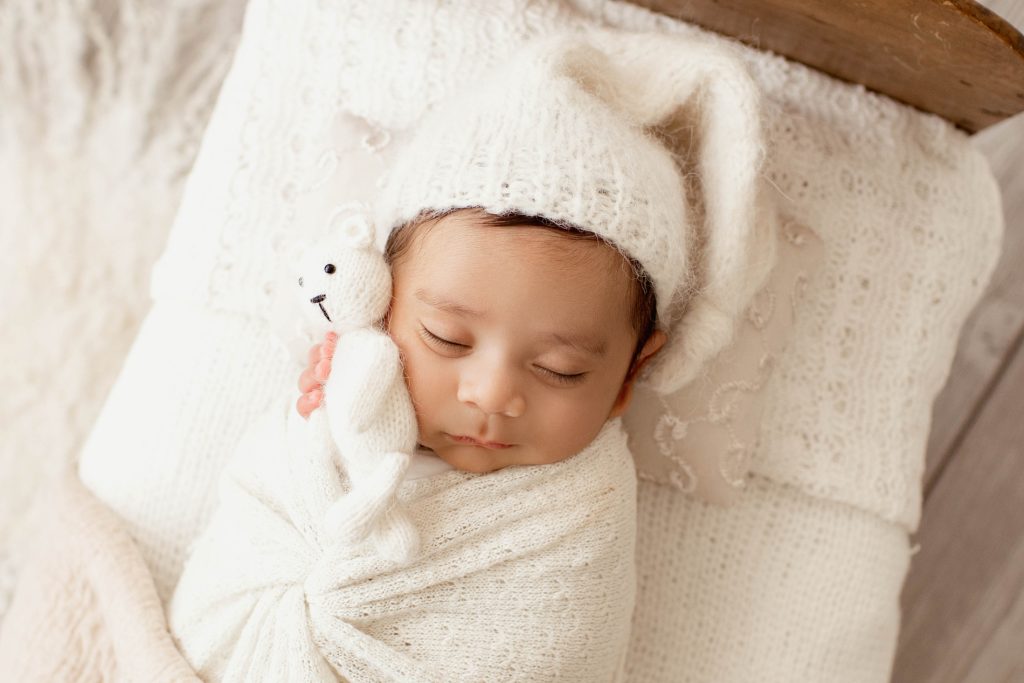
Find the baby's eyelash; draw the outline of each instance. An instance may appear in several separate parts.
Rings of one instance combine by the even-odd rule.
[[[420,326],[421,335],[427,340],[453,348],[462,348],[466,345],[459,344],[440,337],[429,331],[426,327]]]
[[[567,374],[559,373],[540,366],[534,366],[539,370],[556,381],[565,384],[575,384],[581,382],[587,373]],[[451,348],[466,348],[466,345],[453,342],[443,338],[433,333],[425,327],[421,325],[419,331],[421,337],[430,342],[436,343]]]
[[[549,376],[559,382],[567,384],[574,384],[580,382],[587,373],[580,373],[569,375],[553,371],[539,366],[534,366]]]

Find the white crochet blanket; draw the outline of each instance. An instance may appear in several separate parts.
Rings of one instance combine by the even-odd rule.
[[[552,465],[513,467],[482,475],[454,470],[402,483],[398,496],[421,531],[421,555],[406,566],[380,558],[367,540],[353,547],[333,540],[324,530],[325,510],[349,488],[330,451],[316,447],[315,427],[298,416],[290,400],[263,418],[245,436],[220,482],[220,504],[210,524],[197,541],[169,606],[170,628],[183,654],[204,681],[335,681],[339,674],[349,681],[622,681],[635,593],[636,477],[620,418],[609,421],[588,448],[570,458]]]

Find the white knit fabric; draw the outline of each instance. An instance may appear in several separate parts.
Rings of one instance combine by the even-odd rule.
[[[591,41],[568,34],[533,43],[496,69],[482,74],[479,82],[467,84],[426,115],[413,138],[384,177],[375,212],[384,232],[401,226],[422,211],[479,205],[494,215],[512,211],[541,216],[591,230],[640,263],[651,278],[658,301],[659,321],[663,330],[678,291],[682,294],[691,279],[692,210],[686,206],[682,176],[668,149],[641,128],[647,118],[682,108],[696,93],[700,80],[680,69],[677,94],[667,88],[657,93],[664,100],[673,99],[674,107],[639,106],[647,81],[640,79],[646,69],[627,75],[613,71],[617,64]],[[755,172],[760,140],[754,87],[736,63],[737,76],[748,89],[744,122],[748,128],[747,158],[735,162],[750,175]],[[676,46],[676,50],[687,49],[677,62],[691,68],[699,46]],[[636,39],[629,47],[634,51],[651,47]],[[737,119],[738,112],[721,107]]]
[[[907,533],[917,527],[930,404],[947,376],[958,330],[986,284],[998,256],[1002,224],[998,189],[981,155],[948,123],[762,51],[738,48],[765,96],[763,115],[769,144],[765,172],[787,199],[787,213],[822,236],[825,265],[802,303],[792,341],[780,360],[765,412],[746,502],[729,510],[695,503],[671,488],[641,482],[638,491],[638,592],[627,671],[635,681],[886,680],[898,625],[898,595],[908,561]],[[290,223],[320,193],[367,195],[425,108],[515,50],[525,38],[567,28],[604,24],[668,32],[680,39],[720,39],[697,28],[618,2],[563,3],[387,2],[301,5],[251,0],[243,39],[186,191],[186,198],[152,286],[156,301],[81,458],[84,482],[128,521],[154,571],[160,595],[169,597],[189,544],[212,512],[217,474],[246,425],[298,376],[264,321],[273,283],[275,251],[297,230]]]
[[[435,455],[432,451],[422,448],[416,448],[413,453],[410,464],[405,475],[407,480],[417,479],[453,469],[450,465],[440,458]]]
[[[281,402],[245,436],[220,483],[220,504],[210,524],[197,541],[168,609],[170,631],[202,680],[246,683],[348,680],[357,683],[385,681],[621,681],[635,592],[636,479],[620,418],[608,422],[590,445],[565,461],[543,466],[513,467],[482,475],[453,470],[403,483],[398,498],[422,532],[423,554],[406,565],[382,558],[370,544],[340,541],[324,522],[331,504],[349,490],[349,480],[336,465],[331,450],[318,448],[315,424],[302,419],[289,400]]]
[[[628,680],[637,682],[706,683],[764,681],[779,682],[888,682],[900,624],[899,593],[911,558],[905,530],[854,507],[811,497],[792,487],[751,476],[739,504],[726,508],[688,499],[671,488],[641,481],[639,485],[637,559],[640,583],[629,657]]]

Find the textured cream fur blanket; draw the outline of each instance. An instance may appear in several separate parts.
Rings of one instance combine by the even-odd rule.
[[[397,497],[420,529],[420,554],[405,566],[379,557],[367,541],[354,545],[338,542],[324,533],[324,515],[331,502],[347,490],[347,480],[332,454],[309,437],[315,429],[295,413],[289,401],[257,423],[246,435],[221,479],[219,506],[207,528],[196,541],[168,609],[171,630],[183,654],[203,679],[219,681],[399,681],[596,681],[621,679],[635,597],[635,471],[620,419],[609,420],[589,446],[571,458],[551,465],[512,467],[482,475],[453,470],[401,483]]]
[[[200,682],[172,641],[151,573],[121,519],[84,487],[74,472],[69,472],[41,492],[47,504],[39,507],[32,526],[38,531],[9,610],[0,628],[0,681],[64,682],[68,681],[173,683]]]
[[[76,460],[150,307],[149,280],[154,261],[162,251],[210,112],[235,50],[247,0],[200,0],[148,3],[121,0],[5,0],[0,3],[0,267],[0,440],[0,622],[4,618],[26,550],[38,532],[28,524],[34,495]],[[60,305],[41,305],[40,292]]]

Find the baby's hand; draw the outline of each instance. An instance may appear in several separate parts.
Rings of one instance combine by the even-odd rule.
[[[308,358],[308,366],[300,376],[298,385],[302,394],[297,402],[296,407],[300,415],[306,419],[321,404],[323,396],[322,386],[329,376],[331,369],[331,364],[338,337],[336,333],[330,331],[326,336],[324,342],[311,347]]]

